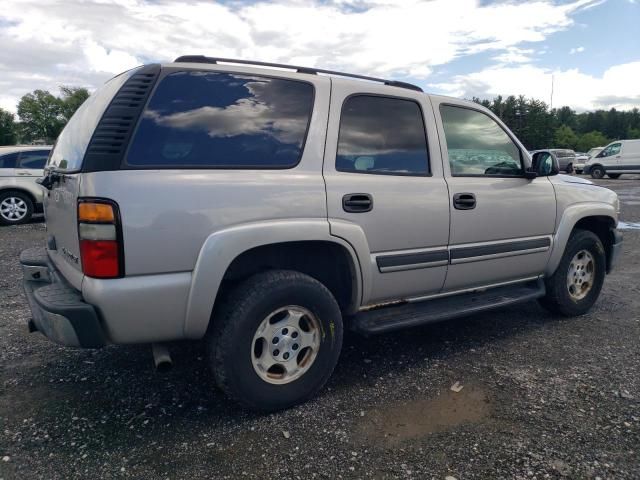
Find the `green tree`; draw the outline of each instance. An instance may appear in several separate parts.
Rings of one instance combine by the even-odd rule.
[[[61,100],[61,114],[65,122],[68,122],[75,112],[90,95],[87,89],[81,87],[61,86],[60,89],[62,95]]]
[[[0,108],[0,145],[12,145],[16,143],[16,127],[14,114]]]
[[[554,147],[559,148],[564,148],[575,149],[577,144],[578,138],[572,128],[566,125],[562,125],[555,131],[554,138]]]
[[[629,127],[627,135],[626,134],[627,139],[640,139],[640,128],[637,128]]]
[[[588,152],[592,148],[597,147],[601,147],[605,146],[610,142],[608,138],[604,136],[601,132],[595,131],[590,132],[579,135],[576,147],[576,150],[582,152]]]
[[[18,115],[21,121],[21,127],[24,141],[30,141],[41,139],[51,142],[58,136],[64,125],[62,114],[61,100],[52,95],[49,91],[35,90],[34,92],[24,95],[21,99],[18,105]]]

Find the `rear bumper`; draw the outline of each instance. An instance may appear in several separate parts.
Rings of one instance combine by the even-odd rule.
[[[623,237],[621,233],[616,229],[612,230],[613,237],[613,241],[609,255],[607,266],[607,273],[610,273],[615,267],[619,258],[622,248]]]
[[[89,348],[96,348],[104,346],[107,342],[101,323],[95,308],[84,301],[80,292],[68,284],[50,261],[45,248],[37,248],[23,251],[20,256],[20,261],[23,271],[23,286],[32,314],[32,326],[53,341],[62,345]]]

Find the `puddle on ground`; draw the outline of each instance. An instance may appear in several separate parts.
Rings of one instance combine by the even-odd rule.
[[[419,399],[394,404],[366,411],[356,428],[356,439],[361,443],[395,446],[406,440],[421,438],[433,433],[449,430],[461,424],[480,423],[487,419],[491,411],[491,400],[488,394],[482,388],[465,385],[463,389],[458,393],[448,390],[435,398]]]
[[[623,230],[640,230],[640,222],[629,222],[619,221],[617,227],[618,229]]]

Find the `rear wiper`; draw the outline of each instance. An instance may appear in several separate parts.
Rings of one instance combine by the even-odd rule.
[[[48,190],[51,190],[54,184],[59,181],[61,177],[60,173],[56,172],[52,170],[49,170],[44,177],[36,179],[36,182],[41,185]]]

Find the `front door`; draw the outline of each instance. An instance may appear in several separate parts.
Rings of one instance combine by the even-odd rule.
[[[449,246],[451,261],[444,289],[449,291],[513,281],[537,276],[543,273],[550,254],[556,216],[556,203],[554,189],[548,178],[542,176],[531,181],[523,176],[529,162],[525,157],[524,150],[510,135],[502,124],[490,114],[479,108],[475,109],[451,100],[433,98],[443,149],[445,177],[449,187],[451,220]]]
[[[448,192],[444,178],[431,106],[426,95],[410,90],[360,82],[334,81],[332,85],[330,114],[323,171],[327,190],[328,216],[332,234],[343,238],[368,252],[368,258],[360,258],[364,278],[363,304],[440,292],[444,283],[448,260],[447,247],[449,232]]]

